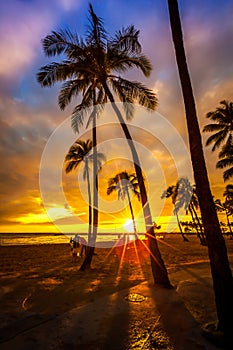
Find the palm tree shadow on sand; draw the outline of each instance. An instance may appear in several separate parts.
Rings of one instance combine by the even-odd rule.
[[[63,340],[64,345],[74,345],[91,350],[101,349],[105,350],[110,349],[114,350],[133,349],[188,349],[192,350],[201,349],[217,349],[204,339],[201,333],[200,325],[189,311],[186,306],[183,299],[175,289],[167,289],[143,282],[136,285],[119,290],[119,291],[98,299],[93,302],[73,310],[61,319],[60,329],[59,333]],[[129,243],[130,249],[127,245],[119,247],[120,249],[118,272],[116,278],[118,284],[124,285],[124,275],[122,271],[125,257],[140,254],[140,250],[135,243]],[[191,272],[186,267],[186,273],[195,278],[202,284],[206,283],[205,279],[200,278],[195,272]],[[139,301],[130,301],[129,296],[133,294],[143,298]],[[140,261],[139,256],[137,256],[138,261]]]

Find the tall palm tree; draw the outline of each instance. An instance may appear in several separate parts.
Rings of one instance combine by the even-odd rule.
[[[169,186],[163,193],[161,197],[161,199],[167,198],[171,198],[172,200],[172,204],[174,205],[174,209],[173,211],[176,217],[176,218],[180,233],[183,239],[183,241],[188,241],[187,237],[184,235],[181,224],[179,218],[178,211],[180,211],[176,209],[176,204],[178,192],[177,190],[177,186],[171,185],[173,186]]]
[[[227,142],[223,147],[219,154],[219,156],[220,160],[217,162],[216,167],[222,169],[228,167],[229,167],[228,169],[224,171],[223,175],[224,181],[226,181],[230,179],[233,175],[233,141],[231,142]]]
[[[91,194],[90,173],[90,169],[89,165],[91,161],[92,163],[94,158],[93,155],[93,143],[89,138],[87,141],[79,140],[75,141],[75,142],[70,148],[65,158],[65,170],[67,174],[73,171],[78,167],[80,163],[84,162],[83,177],[84,181],[87,181],[88,198],[89,214],[88,240],[89,245],[91,239],[92,219],[92,203]],[[98,168],[101,168],[101,164],[105,159],[104,154],[99,152],[97,155],[97,160]]]
[[[140,195],[138,181],[135,173],[130,173],[130,174],[126,171],[124,171],[117,174],[113,177],[108,180],[107,196],[108,194],[109,196],[112,192],[117,191],[118,197],[118,199],[124,200],[126,197],[129,206],[133,224],[134,230],[135,236],[136,234],[136,226],[134,213],[132,205],[130,196],[130,192],[131,192],[138,197],[139,202],[141,198]]]
[[[86,38],[82,38],[67,31],[53,32],[43,40],[44,53],[49,56],[65,55],[67,59],[59,63],[54,62],[42,67],[37,76],[39,83],[43,86],[51,86],[58,81],[65,81],[60,91],[58,103],[62,110],[70,103],[71,99],[80,93],[82,94],[82,102],[74,108],[72,116],[72,127],[78,132],[81,125],[83,125],[86,113],[91,113],[89,120],[100,113],[105,103],[109,100],[119,121],[131,151],[136,174],[138,179],[146,228],[148,234],[151,253],[151,264],[154,282],[165,286],[170,287],[167,271],[161,256],[155,237],[151,213],[139,159],[136,149],[126,123],[115,101],[114,93],[123,104],[127,121],[133,117],[132,103],[136,102],[150,110],[156,109],[157,101],[155,94],[144,85],[136,81],[130,81],[121,77],[119,73],[124,72],[131,68],[138,68],[146,76],[150,75],[152,68],[151,64],[147,57],[141,53],[141,46],[139,42],[139,32],[133,25],[118,31],[113,38],[107,35],[102,19],[95,14],[91,4],[89,5],[90,25]]]
[[[218,330],[221,330],[226,339],[230,339],[233,326],[233,321],[232,317],[233,313],[233,280],[228,258],[227,251],[224,239],[222,235],[214,203],[213,197],[211,193],[204,156],[200,130],[198,122],[194,98],[185,52],[183,41],[183,36],[178,4],[177,0],[168,0],[169,16],[177,63],[180,79],[185,107],[191,157],[196,187],[207,243],[214,289],[218,321]]]
[[[221,106],[216,108],[215,110],[207,113],[206,117],[215,123],[207,124],[203,129],[204,132],[216,132],[208,138],[206,142],[206,146],[213,144],[212,151],[215,151],[215,149],[220,147],[225,141],[225,145],[226,144],[233,141],[233,102],[228,101],[224,100],[220,102]]]

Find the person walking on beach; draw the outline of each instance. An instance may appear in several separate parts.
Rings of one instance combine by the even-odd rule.
[[[76,261],[78,256],[79,256],[79,249],[78,249],[80,245],[79,240],[80,239],[78,234],[75,234],[74,238],[71,238],[70,242],[71,246],[71,251],[73,259],[73,261]]]

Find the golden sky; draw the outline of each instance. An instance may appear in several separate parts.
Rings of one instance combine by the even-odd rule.
[[[82,178],[82,165],[72,174],[66,175],[62,169],[65,155],[72,143],[79,137],[83,139],[90,137],[90,131],[83,129],[80,135],[74,135],[71,130],[69,117],[75,102],[62,113],[57,106],[58,85],[48,89],[42,89],[36,81],[36,74],[41,66],[47,64],[48,60],[42,52],[41,39],[53,30],[68,27],[83,34],[86,28],[88,1],[63,0],[41,1],[11,0],[0,4],[0,98],[1,206],[1,232],[54,232],[58,230],[65,232],[87,230],[87,217],[88,209],[86,185]],[[159,101],[157,112],[149,114],[137,107],[134,118],[129,127],[138,151],[148,189],[153,218],[165,228],[169,220],[174,223],[170,201],[163,201],[159,198],[166,187],[175,183],[179,176],[187,176],[192,183],[192,171],[187,149],[188,145],[184,111],[165,1],[138,1],[130,2],[111,0],[103,4],[97,1],[92,1],[95,11],[103,18],[110,35],[116,30],[133,23],[141,32],[141,41],[144,51],[151,61],[154,68],[150,77],[146,78],[136,71],[128,72],[127,77],[133,80],[139,80],[155,91]],[[206,113],[216,108],[222,99],[232,100],[233,82],[233,50],[232,1],[184,1],[179,1],[183,26],[186,51],[197,106],[200,128],[207,124]],[[125,202],[118,201],[116,195],[106,196],[107,179],[123,169],[133,173],[131,157],[116,119],[112,111],[106,107],[105,114],[98,119],[98,150],[106,155],[106,162],[99,173],[100,189],[100,230],[125,230],[124,224],[131,217]],[[215,197],[221,198],[225,185],[222,178],[222,171],[215,168],[218,154],[213,154],[210,149],[204,148],[212,191]],[[133,204],[137,218],[139,230],[143,229],[143,222],[139,203],[133,198]],[[204,144],[209,135],[202,135]]]

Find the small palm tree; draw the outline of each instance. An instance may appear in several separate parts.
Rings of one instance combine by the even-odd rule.
[[[92,220],[92,205],[91,194],[90,175],[89,177],[90,169],[89,165],[91,161],[93,164],[93,143],[89,138],[87,141],[77,140],[70,148],[65,158],[65,170],[67,174],[74,170],[78,167],[80,163],[84,162],[83,178],[87,183],[88,196],[89,212],[89,218],[88,239],[88,243],[90,243],[91,236]],[[101,164],[105,159],[104,154],[99,152],[97,155],[97,163],[100,170]]]
[[[178,212],[178,211],[175,206],[177,198],[178,193],[177,190],[177,186],[171,185],[173,186],[169,186],[163,193],[161,197],[161,199],[167,198],[171,198],[172,200],[172,204],[174,205],[174,209],[173,211],[176,217],[178,226],[180,231],[180,233],[183,239],[183,241],[188,241],[187,236],[186,238],[183,232],[181,224],[179,219]]]
[[[221,106],[216,108],[215,110],[207,113],[206,117],[215,123],[207,124],[203,129],[204,132],[214,132],[214,134],[209,137],[206,142],[206,146],[213,144],[212,151],[214,151],[218,148],[225,142],[225,144],[230,143],[233,141],[232,135],[233,131],[233,102],[228,101],[224,100],[220,102]]]
[[[230,185],[227,185],[223,194],[223,196],[225,197],[225,201],[232,209],[233,207],[233,186],[232,184],[228,184]]]
[[[230,185],[227,185],[223,194],[223,195],[225,198],[224,206],[225,206],[228,217],[233,215],[233,185],[229,184]],[[228,224],[230,231],[231,235],[231,239],[233,239],[233,234],[231,228],[231,224],[228,220]]]
[[[124,200],[126,197],[128,202],[132,219],[134,230],[135,236],[136,234],[136,227],[135,218],[131,201],[130,196],[130,191],[135,195],[136,195],[139,201],[141,200],[138,182],[136,175],[136,174],[132,173],[130,174],[126,171],[122,171],[124,172],[119,173],[114,177],[110,178],[108,181],[107,195],[110,195],[112,192],[117,191],[118,197],[118,199]]]
[[[190,212],[192,219],[193,222],[197,232],[197,236],[199,239],[201,244],[204,245],[206,244],[205,238],[202,226],[202,224],[197,214],[197,209],[199,208],[199,204],[195,186],[192,186],[190,182],[187,178],[180,178],[176,185],[177,199],[175,205],[175,210],[179,211],[182,207],[185,209],[186,213]]]
[[[222,203],[220,199],[217,199],[213,202],[215,202],[215,207],[217,212],[225,212],[226,217],[227,221],[227,224],[230,232],[231,238],[232,240],[233,236],[232,230],[231,228],[231,224],[229,218],[229,216],[231,216],[233,212],[233,211],[229,204],[227,204],[227,201],[226,201]]]
[[[224,181],[226,181],[230,179],[233,175],[233,142],[227,142],[223,147],[219,154],[219,156],[220,160],[217,162],[216,167],[222,169],[228,167],[229,167],[228,169],[224,171],[223,175]]]

